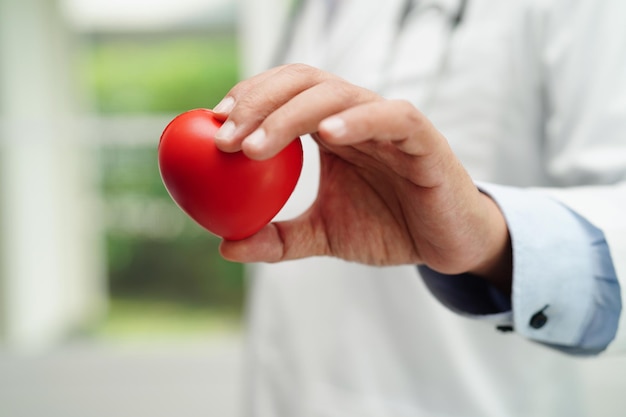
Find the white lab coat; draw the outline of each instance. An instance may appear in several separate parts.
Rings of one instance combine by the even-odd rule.
[[[334,72],[356,84],[379,91],[383,96],[410,99],[444,133],[474,179],[542,190],[556,196],[605,232],[622,287],[626,286],[626,102],[626,3],[622,0],[470,0],[463,24],[451,34],[448,24],[426,12],[411,16],[400,33],[396,24],[402,0],[343,0],[331,26],[324,26],[323,1],[312,0],[294,34],[287,60],[308,63]],[[245,401],[252,417],[329,417],[333,416],[386,417],[530,417],[623,416],[626,410],[626,357],[605,353],[601,358],[583,359],[564,355],[515,334],[497,332],[492,325],[462,317],[447,310],[425,288],[414,267],[372,268],[323,257],[274,265],[254,265],[249,310],[249,391]],[[306,142],[303,180],[281,217],[298,214],[314,200],[317,169],[314,144]],[[626,320],[622,320],[619,333],[608,352],[626,348]],[[435,2],[454,10],[457,0]]]

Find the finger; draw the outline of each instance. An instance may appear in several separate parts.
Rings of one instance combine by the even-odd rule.
[[[241,147],[245,154],[253,159],[266,159],[275,155],[297,136],[316,132],[320,121],[335,113],[340,112],[347,108],[372,100],[383,100],[379,96],[372,92],[363,88],[355,86],[338,78],[328,78],[294,96],[288,101],[267,116],[258,129],[243,140]]]
[[[236,98],[245,95],[245,92],[255,89],[259,84],[276,73],[282,70],[286,65],[281,65],[262,72],[236,84],[225,96],[212,110],[215,113],[221,118],[226,119],[232,110],[236,102]]]
[[[313,256],[321,256],[329,253],[325,238],[320,233],[320,229],[312,226],[306,214],[294,220],[272,223],[266,226],[254,235],[246,239],[235,241],[223,240],[220,245],[220,253],[227,260],[244,263],[257,262],[276,262],[303,258]]]
[[[251,79],[238,84],[228,93],[226,98],[217,107],[221,112],[228,111],[228,117],[220,130],[216,133],[215,138],[217,146],[224,151],[234,151],[239,150],[242,140],[255,130],[268,115],[288,101],[294,96],[316,84],[326,78],[332,77],[331,75],[312,67],[300,64],[294,64],[276,68]]]
[[[233,121],[227,120],[235,105],[238,97],[245,96],[247,91],[253,90],[266,79],[281,71],[286,66],[277,66],[254,76],[246,80],[240,82],[232,88],[220,102],[212,109],[218,119],[223,122],[221,129],[216,133],[215,138],[216,145],[223,151],[230,152],[235,152],[240,150],[239,143],[232,140],[236,133],[237,127]]]
[[[442,138],[441,134],[436,130],[430,121],[409,102],[402,100],[383,100],[368,102],[345,110],[321,121],[318,128],[320,138],[325,142],[332,145],[354,145],[368,141],[392,142],[399,149],[406,154],[418,156],[432,152],[433,148]]]

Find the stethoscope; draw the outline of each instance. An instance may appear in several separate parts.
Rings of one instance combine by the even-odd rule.
[[[285,29],[284,29],[280,44],[276,51],[273,63],[278,64],[283,62],[285,58],[299,18],[303,12],[305,6],[309,0],[295,0],[292,5]],[[411,15],[416,11],[421,14],[430,11],[435,11],[445,16],[447,12],[441,4],[435,3],[422,6],[420,0],[405,0],[397,22],[396,31],[398,36],[403,31]],[[450,32],[454,32],[462,23],[466,13],[468,0],[460,0],[459,6],[455,13],[448,17]]]
[[[424,89],[424,93],[419,105],[421,111],[426,112],[431,108],[432,104],[436,97],[440,85],[447,68],[450,55],[451,45],[454,34],[464,21],[468,4],[468,0],[459,0],[459,4],[456,10],[452,13],[438,2],[432,2],[416,0],[405,0],[403,7],[398,19],[395,34],[396,40],[400,39],[408,23],[412,19],[416,19],[429,13],[444,19],[445,30],[441,53],[436,64],[432,77]],[[397,42],[393,42],[387,57],[387,61],[383,68],[388,69],[392,67],[393,62],[397,54]],[[387,76],[383,76],[383,84],[379,86],[379,91],[384,92],[391,83],[395,82],[394,77],[387,73]]]
[[[432,81],[426,98],[422,104],[422,108],[428,106],[435,95],[441,77],[445,71],[447,65],[449,48],[452,36],[464,21],[469,0],[460,0],[457,9],[452,13],[439,3],[421,0],[405,0],[397,19],[395,37],[400,38],[409,21],[420,16],[433,12],[446,20],[447,32],[444,48],[438,63],[435,77]],[[295,0],[293,4],[279,45],[274,56],[273,62],[275,65],[282,64],[287,56],[298,21],[304,10],[309,0]],[[390,49],[387,60],[390,65],[393,60],[397,51],[395,46]],[[385,86],[381,84],[380,89],[384,90]]]
[[[400,15],[397,26],[398,26],[398,31],[402,31],[409,17],[413,12],[421,3],[419,0],[405,0],[403,9]],[[465,16],[468,0],[460,0],[459,6],[455,13],[449,17],[449,25],[450,31],[454,31],[462,22]],[[429,4],[423,7],[418,11],[421,13],[432,10],[434,10],[442,14],[446,14],[444,7],[437,3]]]

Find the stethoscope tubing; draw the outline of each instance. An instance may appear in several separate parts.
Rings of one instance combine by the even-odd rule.
[[[296,26],[299,17],[303,12],[308,0],[295,0],[292,5],[282,37],[274,55],[272,62],[273,67],[284,63]],[[403,30],[409,17],[414,9],[419,5],[420,0],[405,0],[402,12],[399,17],[397,29],[398,33]],[[451,33],[463,22],[467,10],[468,0],[460,0],[460,4],[458,10],[451,18],[450,25]],[[441,6],[434,4],[426,8],[432,8],[441,9]]]

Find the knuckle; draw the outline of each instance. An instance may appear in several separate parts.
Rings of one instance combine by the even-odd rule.
[[[326,80],[334,78],[332,74],[326,72],[318,68],[306,64],[296,63],[287,65],[281,70],[281,76],[283,76],[288,83],[295,85],[306,85],[310,86],[322,83]]]
[[[336,100],[343,103],[352,104],[356,103],[360,101],[361,93],[360,88],[354,86],[342,80],[338,79],[330,79],[325,81],[324,82],[324,88],[330,92],[334,96]]]
[[[319,78],[323,72],[319,69],[306,64],[298,63],[293,63],[295,64],[290,64],[285,67],[283,71],[296,77],[301,77],[303,76],[308,77]]]
[[[259,91],[252,89],[238,99],[237,100],[237,104],[230,117],[240,124],[258,125],[266,118],[269,113],[275,106],[276,99],[270,95],[266,94],[261,94]]]
[[[231,96],[237,100],[238,102],[241,97],[245,97],[246,93],[246,91],[250,90],[250,80],[242,80],[244,81],[240,81],[233,86],[227,94],[227,96]]]
[[[272,132],[279,137],[291,136],[292,132],[296,132],[302,128],[300,125],[300,119],[296,109],[294,109],[290,106],[285,106],[271,114],[264,120],[263,125],[266,130]]]
[[[396,103],[397,109],[397,113],[402,115],[409,123],[411,125],[419,127],[424,125],[424,118],[422,114],[412,103],[407,100],[397,100]]]
[[[265,107],[266,106],[260,106],[260,104],[271,103],[273,99],[271,94],[266,91],[262,92],[258,89],[252,89],[248,91],[238,99],[237,106],[241,111],[248,111],[254,108],[257,109]]]

